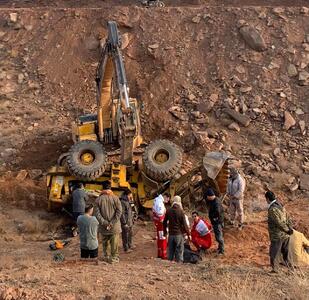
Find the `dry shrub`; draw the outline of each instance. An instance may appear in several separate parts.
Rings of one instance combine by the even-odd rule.
[[[288,274],[284,273],[273,275],[264,274],[254,275],[249,273],[244,277],[240,277],[235,274],[229,274],[221,281],[219,299],[240,300],[259,300],[282,299],[305,300],[309,300],[309,270],[297,270]]]
[[[4,270],[13,269],[15,266],[15,260],[12,256],[6,255],[1,255],[0,258],[1,263],[0,264],[0,271]]]
[[[290,295],[289,295],[291,299],[300,300],[305,300],[309,299],[309,273],[308,269],[306,270],[296,270],[293,274],[293,275],[288,277],[287,280],[287,284],[289,285],[290,289]]]
[[[245,278],[233,277],[227,276],[220,286],[220,299],[239,300],[266,300],[272,298],[269,292],[271,288],[270,283],[266,283],[264,282],[258,281],[249,274]]]
[[[46,233],[49,231],[49,223],[43,220],[39,220],[38,218],[31,218],[33,219],[24,220],[19,226],[19,228],[18,228],[21,233],[31,234],[35,234]]]
[[[35,264],[36,266],[36,259],[35,259],[30,256],[23,256],[22,259],[19,260],[19,267],[22,269],[27,269],[33,267]]]
[[[84,294],[89,295],[93,289],[94,288],[90,286],[90,285],[92,281],[87,278],[87,276],[83,276],[79,281],[78,284],[78,288],[77,288],[80,293]]]
[[[38,233],[40,226],[38,220],[32,219],[30,220],[26,220],[21,223],[23,224],[20,224],[19,228],[18,228],[21,233],[26,233],[30,234],[34,233]]]

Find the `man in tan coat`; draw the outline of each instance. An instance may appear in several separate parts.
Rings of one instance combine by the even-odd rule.
[[[108,181],[103,181],[103,190],[101,194],[96,201],[95,211],[95,215],[99,223],[99,231],[101,232],[103,241],[103,256],[104,260],[113,263],[119,263],[119,254],[118,250],[119,240],[119,235],[121,232],[120,218],[122,213],[122,206],[120,201],[118,197],[112,192],[111,187],[111,183]],[[110,254],[109,256],[108,249],[110,247]]]
[[[309,248],[309,241],[304,235],[304,234],[294,229],[292,235],[290,236],[288,248],[288,252],[289,262],[290,262],[292,266],[298,267],[305,266],[309,267],[309,253],[305,250]]]

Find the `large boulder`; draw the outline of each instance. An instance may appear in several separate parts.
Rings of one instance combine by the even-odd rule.
[[[309,191],[309,174],[302,174],[300,177],[300,189],[303,190]]]
[[[242,26],[239,30],[241,35],[245,41],[249,46],[251,48],[254,50],[261,52],[266,50],[267,48],[267,46],[263,38],[259,32],[253,27],[248,25],[244,25],[246,26]]]

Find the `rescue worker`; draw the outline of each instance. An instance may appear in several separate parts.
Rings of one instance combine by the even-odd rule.
[[[281,255],[282,253],[283,260],[287,266],[289,266],[288,255],[288,250],[289,238],[293,233],[291,221],[288,216],[285,209],[277,200],[273,192],[268,191],[265,193],[265,197],[268,204],[268,228],[270,240],[270,247],[269,252],[270,258],[270,262],[272,269],[271,273],[276,273],[278,272]]]
[[[290,236],[288,248],[288,259],[291,265],[295,267],[309,266],[309,241],[304,235],[304,234],[294,229],[292,235]]]
[[[111,185],[110,181],[103,181],[103,189],[100,196],[96,199],[95,214],[96,217],[99,222],[99,230],[102,235],[103,243],[103,259],[108,262],[113,263],[119,263],[119,254],[118,249],[119,239],[119,235],[121,232],[120,218],[122,213],[122,206],[120,201],[118,197],[113,193],[111,189]],[[110,248],[110,253],[108,253],[108,248]]]
[[[238,228],[241,230],[243,226],[244,218],[244,211],[243,206],[245,186],[246,185],[245,180],[234,167],[230,171],[231,173],[228,182],[227,191],[227,195],[229,198],[229,206],[230,220],[232,225],[236,224],[235,223],[236,218],[237,216],[238,224]]]
[[[81,215],[77,218],[77,223],[79,231],[80,243],[81,254],[81,258],[96,258],[98,255],[98,245],[97,232],[99,223],[95,217],[91,215],[93,215],[93,205],[91,204],[85,208],[85,214]]]
[[[79,215],[81,215],[85,213],[86,202],[88,201],[88,196],[84,189],[84,187],[82,183],[78,183],[77,186],[77,188],[73,191],[72,196],[72,209],[74,220],[76,221]]]
[[[126,254],[127,253],[132,252],[132,248],[133,226],[133,215],[132,211],[131,202],[133,198],[132,192],[128,189],[122,193],[120,199],[122,206],[122,214],[120,220],[121,223],[122,237],[123,248]]]
[[[198,212],[194,211],[195,212],[192,212],[193,223],[191,231],[191,234],[192,242],[198,250],[200,252],[204,250],[206,250],[210,248],[212,243],[211,231],[212,227],[211,224],[204,219],[199,216]]]
[[[163,194],[164,202],[164,204],[166,208],[167,209],[171,207],[171,202],[170,204],[171,197],[170,193],[166,192]]]
[[[168,209],[165,216],[163,224],[164,230],[164,235],[167,236],[167,227],[168,229],[168,258],[171,262],[175,259],[176,262],[183,262],[184,246],[184,233],[188,234],[188,238],[190,241],[190,233],[189,228],[187,224],[186,218],[182,208],[181,197],[176,195],[173,199],[172,207]]]
[[[159,196],[155,198],[152,210],[153,214],[153,219],[156,229],[157,249],[158,249],[157,254],[157,258],[167,259],[167,240],[165,235],[164,237],[163,222],[165,217],[166,211],[166,209],[164,203],[164,199],[162,195],[159,195]]]
[[[216,240],[218,243],[218,253],[219,255],[223,255],[225,250],[224,247],[223,229],[224,225],[224,213],[222,205],[220,201],[216,196],[213,190],[214,189],[208,188],[206,192],[206,203],[208,210],[209,218],[211,222],[215,236]]]

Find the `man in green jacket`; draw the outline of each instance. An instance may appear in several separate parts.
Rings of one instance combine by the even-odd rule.
[[[119,263],[119,254],[118,249],[119,239],[119,235],[121,232],[120,219],[122,212],[122,206],[120,201],[118,197],[113,193],[111,189],[111,185],[110,181],[103,181],[103,190],[100,196],[96,200],[95,215],[99,223],[99,229],[102,235],[103,243],[103,256],[104,260],[113,263]],[[107,251],[110,246],[110,256]]]
[[[265,193],[265,197],[268,204],[268,226],[270,241],[271,242],[270,247],[269,253],[270,257],[270,262],[272,269],[271,273],[277,273],[279,268],[279,264],[281,255],[282,254],[284,262],[288,266],[290,265],[288,261],[288,248],[289,238],[293,233],[292,225],[291,221],[288,216],[284,207],[277,201],[275,196],[273,192],[268,191]]]

